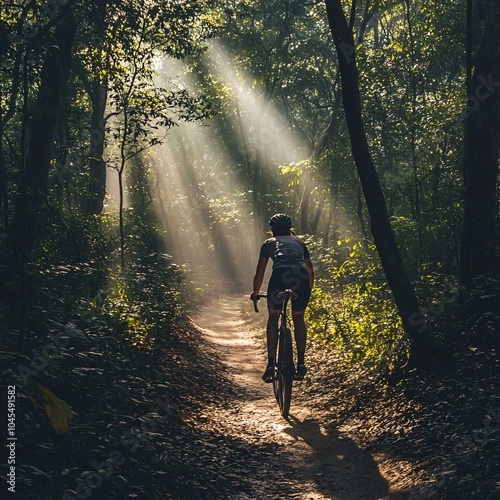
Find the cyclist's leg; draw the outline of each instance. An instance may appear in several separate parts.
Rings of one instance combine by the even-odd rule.
[[[265,372],[262,378],[266,382],[272,382],[274,375],[274,368],[278,339],[278,325],[281,309],[281,302],[283,301],[277,299],[278,292],[282,290],[282,272],[277,270],[273,270],[268,286],[267,292],[268,318],[266,330],[268,355],[268,364]]]
[[[278,338],[278,323],[281,310],[269,309],[269,314],[268,318],[266,331],[267,337],[267,343],[268,357],[273,360],[274,360],[276,353]]]
[[[268,354],[268,361],[267,366],[262,378],[264,382],[269,383],[273,381],[274,377],[274,369],[276,354],[278,339],[278,321],[281,310],[275,310],[269,307],[269,313],[266,330]]]
[[[296,290],[297,298],[292,301],[292,317],[294,325],[295,339],[297,350],[297,370],[296,379],[300,380],[306,375],[305,360],[305,355],[307,335],[307,327],[304,318],[304,314],[310,298],[311,292],[308,278],[305,276],[301,276],[301,281]]]
[[[294,327],[295,339],[298,353],[304,353],[306,348],[307,328],[304,317],[305,310],[299,311],[292,311],[292,316]]]

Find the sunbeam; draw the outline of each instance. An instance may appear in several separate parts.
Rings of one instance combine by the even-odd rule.
[[[252,270],[248,264],[255,249],[250,208],[245,198],[245,193],[239,190],[230,168],[230,161],[218,143],[212,136],[212,130],[199,124],[182,124],[179,128],[170,132],[169,141],[158,149],[160,158],[156,165],[159,206],[158,210],[165,228],[169,251],[179,260],[188,265],[196,279],[205,285],[217,283],[232,291],[242,291],[247,288]]]
[[[163,224],[168,251],[189,269],[197,287],[220,286],[232,291],[249,291],[259,246],[265,237],[267,214],[256,209],[255,193],[261,186],[252,184],[253,172],[257,168],[268,172],[259,181],[281,177],[279,166],[306,159],[308,147],[282,115],[254,83],[252,78],[235,71],[224,48],[220,43],[214,41],[204,60],[206,70],[220,80],[227,89],[232,110],[206,123],[183,123],[169,131],[167,142],[155,148],[155,190],[156,208]],[[184,70],[180,61],[163,60],[157,82],[166,87],[183,88],[195,93],[198,86],[192,74]],[[281,192],[275,203],[268,203],[279,211],[286,211],[278,202],[294,195]],[[316,188],[312,181],[308,181],[310,189]]]
[[[236,113],[231,114],[234,128],[244,134],[243,141],[247,143],[253,156],[259,154],[265,158],[264,164],[275,173],[278,165],[299,161],[308,157],[308,147],[295,131],[279,110],[275,107],[264,89],[259,87],[252,76],[236,71],[231,61],[229,54],[220,41],[213,40],[205,58],[205,62],[210,71],[217,75],[232,92],[236,107]]]

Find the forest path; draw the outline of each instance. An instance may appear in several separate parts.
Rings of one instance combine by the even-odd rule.
[[[258,332],[254,319],[243,319],[244,300],[248,301],[248,297],[218,300],[217,305],[205,308],[193,318],[228,369],[228,375],[234,385],[228,405],[211,407],[208,401],[204,417],[216,431],[249,447],[248,472],[242,480],[251,486],[251,493],[237,493],[231,498],[242,499],[269,499],[286,498],[316,500],[323,499],[348,500],[407,499],[407,494],[398,494],[391,486],[392,478],[383,476],[377,463],[371,454],[358,448],[352,439],[339,430],[327,429],[324,424],[328,416],[316,413],[313,400],[305,401],[301,394],[301,383],[295,383],[289,421],[281,417],[273,394],[272,385],[262,383],[261,376],[266,362],[265,347],[262,334],[265,304],[261,302],[262,310]],[[308,377],[315,376],[312,369]]]

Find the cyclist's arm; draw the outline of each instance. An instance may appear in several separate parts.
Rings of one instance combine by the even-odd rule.
[[[314,280],[314,271],[312,262],[309,257],[304,260],[306,267],[309,279],[309,281],[311,289],[313,288]]]
[[[269,258],[260,256],[257,266],[256,271],[253,282],[253,294],[254,296],[258,295],[263,282],[265,271]]]

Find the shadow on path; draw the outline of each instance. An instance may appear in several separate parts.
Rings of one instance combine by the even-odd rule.
[[[246,469],[237,472],[242,484],[247,484],[252,492],[249,497],[241,488],[241,494],[230,497],[236,499],[363,500],[401,500],[408,497],[404,494],[391,493],[390,476],[387,480],[381,473],[375,460],[369,452],[361,450],[354,441],[331,426],[322,424],[328,416],[312,414],[308,408],[301,405],[300,390],[292,401],[292,414],[287,422],[281,418],[270,384],[262,383],[261,374],[264,367],[265,358],[262,346],[257,343],[254,331],[247,328],[252,319],[243,320],[241,316],[241,306],[248,297],[235,299],[220,299],[216,307],[206,308],[194,319],[219,355],[233,382],[232,387],[235,391],[225,408],[219,407],[210,409],[210,420],[223,438],[233,440],[243,452],[240,458]],[[241,463],[236,452],[231,462],[233,468]]]
[[[368,452],[360,450],[353,441],[334,430],[327,431],[318,421],[309,416],[300,421],[297,417],[291,416],[289,422],[291,426],[284,431],[294,439],[296,444],[292,446],[293,457],[287,457],[293,467],[294,482],[301,483],[311,483],[309,487],[327,498],[342,500],[371,500],[403,498],[403,496],[389,495],[389,483],[380,473],[376,462]],[[302,498],[321,498],[306,495]]]

